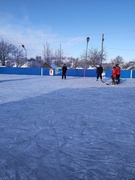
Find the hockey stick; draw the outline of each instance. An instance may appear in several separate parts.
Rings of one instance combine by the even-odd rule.
[[[106,83],[102,80],[101,81],[102,83]]]
[[[107,82],[106,85],[110,85],[112,82],[111,80],[108,84]]]

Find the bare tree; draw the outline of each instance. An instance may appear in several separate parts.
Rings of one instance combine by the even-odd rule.
[[[16,62],[16,67],[19,67],[24,64],[23,51],[18,48],[14,46],[13,45],[12,55],[13,59],[11,61],[15,62],[14,61]],[[26,60],[25,59],[25,61],[26,61]]]
[[[106,54],[103,50],[103,52],[99,51],[96,49],[93,50],[92,48],[90,51],[89,49],[89,55],[88,56],[90,65],[96,66],[97,64],[101,64],[101,59],[102,57],[102,62],[106,61],[107,52]]]
[[[86,62],[86,66],[87,68],[90,64],[92,66],[96,66],[96,65],[101,63],[101,55],[102,57],[102,62],[106,60],[107,53],[103,52],[101,54],[101,51],[99,51],[96,49],[89,49],[88,52],[87,59],[87,63],[85,60],[85,55],[86,57],[85,52],[81,57],[81,58],[84,62],[85,64]]]
[[[60,43],[60,48],[58,48],[55,52],[55,57],[56,61],[55,59],[55,63],[57,66],[61,66],[63,64],[62,60],[63,56],[63,50],[61,49],[61,45]]]
[[[50,65],[51,64],[52,50],[50,48],[50,44],[48,43],[47,42],[44,46],[43,54],[44,58],[44,61],[48,64]]]
[[[12,49],[13,51],[13,46],[14,45],[10,44],[2,39],[1,38],[0,45],[0,59],[2,63],[2,66],[5,66],[6,59],[8,59],[11,55],[12,50],[11,52]]]
[[[43,67],[44,62],[41,56],[36,56],[35,62],[36,61],[39,65],[40,63],[40,67]]]
[[[124,61],[122,57],[121,56],[117,56],[116,58],[111,60],[111,62],[114,66],[116,64],[123,65],[124,63]]]
[[[22,50],[21,50],[14,45],[10,43],[9,43],[6,41],[2,39],[0,41],[0,59],[2,63],[3,66],[7,65],[11,65],[11,63],[15,61],[17,66],[19,66],[19,63],[23,56]],[[7,64],[5,63],[8,62]]]
[[[74,68],[80,67],[80,63],[78,58],[75,58],[71,57],[70,60],[70,65],[73,69]]]

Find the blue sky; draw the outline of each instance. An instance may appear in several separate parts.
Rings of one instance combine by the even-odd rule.
[[[37,55],[43,56],[43,46],[47,43],[49,43],[51,48],[55,51],[61,46],[65,56],[79,57],[85,51],[86,47],[86,37],[90,37],[89,46],[89,50],[90,48],[101,50],[101,42],[102,34],[104,34],[105,41],[104,42],[104,48],[107,53],[107,60],[109,61],[119,55],[122,56],[125,61],[127,61],[135,59],[135,13],[134,9],[135,5],[135,0],[33,0],[4,0],[0,0],[0,5],[1,9],[0,14],[0,37],[20,47],[23,43],[27,49],[28,57],[34,57]]]

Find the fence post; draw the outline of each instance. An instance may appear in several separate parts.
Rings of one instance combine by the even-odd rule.
[[[43,68],[41,68],[41,76],[43,76]]]
[[[130,78],[132,78],[132,69],[130,73]]]

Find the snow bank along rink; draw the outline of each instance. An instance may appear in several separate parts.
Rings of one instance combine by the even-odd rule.
[[[135,79],[122,79],[120,85],[114,86],[108,86],[100,81],[96,81],[96,78],[84,77],[69,77],[65,80],[55,76],[38,76],[16,75],[0,75],[0,163],[0,180],[135,180]],[[111,81],[104,78],[103,81]]]

